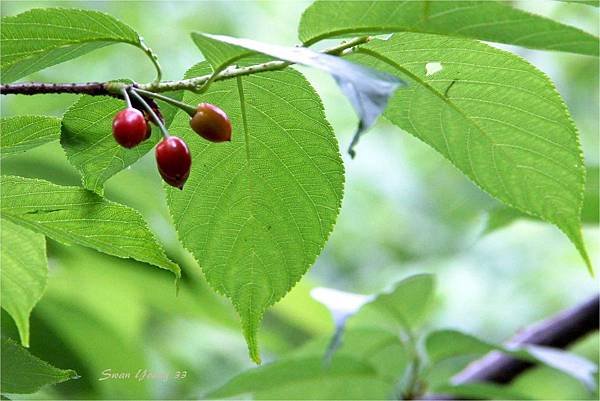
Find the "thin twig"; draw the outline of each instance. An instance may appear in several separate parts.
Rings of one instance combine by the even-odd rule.
[[[5,84],[0,85],[0,94],[4,95],[13,94],[33,95],[55,93],[66,93],[85,94],[93,96],[108,96],[121,97],[120,92],[123,87],[131,88],[131,85],[113,82],[64,83],[50,83],[26,82],[25,83]],[[162,92],[178,90],[188,90],[195,91],[208,81],[220,81],[258,73],[283,69],[295,63],[278,60],[269,62],[242,67],[229,68],[215,75],[209,74],[203,76],[182,80],[155,82],[136,85],[140,89],[152,92]],[[369,42],[370,37],[360,37],[337,45],[323,51],[322,53],[339,56],[344,56],[344,50]]]

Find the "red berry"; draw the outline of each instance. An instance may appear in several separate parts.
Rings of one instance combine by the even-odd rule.
[[[208,103],[202,103],[198,105],[196,113],[190,120],[190,125],[193,130],[207,140],[214,142],[230,141],[232,128],[231,123],[226,113],[216,106]]]
[[[113,120],[112,130],[115,140],[121,145],[127,148],[131,148],[137,145],[145,139],[147,130],[147,124],[142,112],[134,108],[127,108],[117,113]]]
[[[158,169],[165,182],[172,186],[182,189],[189,175],[191,163],[191,157],[190,152],[186,144],[181,138],[174,136],[170,136],[159,143],[156,148],[156,158]]]

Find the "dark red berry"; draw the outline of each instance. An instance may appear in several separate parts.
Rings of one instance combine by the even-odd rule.
[[[174,136],[170,136],[159,143],[156,148],[156,158],[158,169],[165,182],[172,186],[182,189],[189,175],[191,163],[191,156],[188,148],[186,144],[181,138]]]
[[[117,113],[113,120],[112,130],[115,140],[121,145],[127,148],[131,148],[139,144],[145,139],[147,130],[147,124],[142,112],[134,108],[127,108]]]
[[[230,141],[232,128],[231,123],[226,113],[216,106],[208,103],[202,103],[198,105],[196,113],[190,120],[190,125],[193,130],[207,140],[214,142]]]

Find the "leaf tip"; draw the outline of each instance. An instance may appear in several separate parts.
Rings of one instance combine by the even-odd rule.
[[[242,329],[244,337],[246,341],[249,353],[249,356],[253,362],[259,365],[262,363],[259,350],[257,338],[258,326],[263,315],[262,314],[246,316],[240,313],[242,324]]]

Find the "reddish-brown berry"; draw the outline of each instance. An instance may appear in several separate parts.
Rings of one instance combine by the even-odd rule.
[[[182,189],[189,175],[191,163],[191,156],[188,148],[186,144],[181,138],[174,136],[170,136],[162,141],[157,145],[155,154],[159,172],[165,182],[172,186]]]
[[[117,113],[113,119],[112,130],[115,140],[122,146],[128,148],[134,147],[140,143],[145,139],[147,131],[147,124],[142,112],[134,108],[127,108]]]
[[[216,106],[208,103],[200,103],[197,108],[196,113],[190,120],[190,125],[193,130],[207,140],[214,142],[219,142],[230,141],[232,129],[231,123],[226,113]]]

